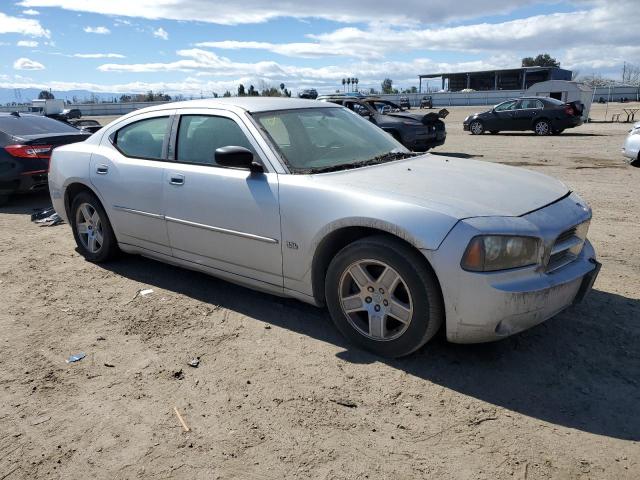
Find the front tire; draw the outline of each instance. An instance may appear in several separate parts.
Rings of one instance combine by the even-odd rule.
[[[8,203],[10,196],[8,195],[0,195],[0,206],[2,206]]]
[[[474,135],[480,135],[484,133],[484,126],[482,122],[478,120],[473,120],[469,125],[469,131]]]
[[[97,197],[89,192],[81,192],[72,200],[70,220],[74,237],[79,250],[86,260],[97,263],[104,262],[114,257],[120,251],[112,227],[105,211]]]
[[[556,129],[552,130],[552,132],[553,135],[558,135],[563,134],[561,133],[565,130],[563,129]]]
[[[442,324],[444,315],[440,289],[434,273],[419,254],[399,241],[385,236],[372,236],[357,241],[343,248],[330,263],[325,280],[326,299],[328,308],[334,322],[343,335],[353,343],[380,356],[396,358],[410,354],[418,349],[434,336]]]
[[[552,131],[552,128],[550,123],[546,120],[540,120],[535,123],[534,127],[534,131],[536,135],[541,136],[545,136],[549,135]]]

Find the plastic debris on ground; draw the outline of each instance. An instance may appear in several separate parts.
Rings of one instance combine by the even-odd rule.
[[[42,225],[40,226],[53,226],[58,225],[64,223],[63,219],[58,215],[52,207],[46,207],[48,208],[39,209],[34,212],[31,216],[31,221],[37,223]]]
[[[194,368],[197,368],[199,365],[200,361],[200,357],[195,357],[188,362],[188,365]]]
[[[66,361],[66,363],[72,363],[77,362],[81,360],[86,357],[85,353],[81,353],[83,352],[76,354],[70,356]]]

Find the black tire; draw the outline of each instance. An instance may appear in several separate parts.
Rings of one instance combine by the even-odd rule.
[[[489,132],[493,135],[495,135],[499,133],[499,131],[497,130],[492,130]]]
[[[479,135],[483,134],[485,130],[484,125],[481,120],[473,120],[469,125],[469,130],[472,135]]]
[[[2,206],[8,203],[10,196],[8,195],[0,195],[0,206]]]
[[[408,355],[417,350],[433,337],[441,327],[444,317],[444,311],[440,287],[434,273],[419,253],[394,238],[380,235],[368,237],[357,241],[345,247],[334,257],[329,266],[325,280],[326,302],[333,321],[344,336],[354,344],[364,349],[384,357],[396,358]],[[383,331],[395,323],[404,329],[395,337],[387,339],[374,339],[356,328],[353,318],[347,315],[342,307],[342,281],[348,274],[348,270],[359,261],[379,261],[390,267],[398,274],[402,282],[397,288],[408,289],[409,303],[412,307],[408,322],[404,324],[385,314],[382,318]],[[354,315],[363,315],[368,318],[365,311],[351,313]],[[371,298],[369,298],[369,308],[371,308]],[[391,296],[394,292],[386,292]],[[380,302],[379,298],[372,302]],[[392,307],[384,307],[390,311]]]
[[[71,205],[69,219],[77,246],[80,252],[88,261],[98,263],[107,261],[113,258],[120,252],[117,243],[113,230],[107,215],[100,201],[94,194],[84,191],[74,197]],[[99,217],[99,227],[103,241],[97,250],[92,252],[81,238],[78,229],[78,211],[83,204],[88,204]]]
[[[534,131],[536,135],[541,136],[546,136],[551,134],[552,132],[552,126],[549,121],[545,120],[538,120],[534,125]]]
[[[553,131],[552,129],[552,134],[555,135],[559,135],[563,133],[564,129],[554,129]]]

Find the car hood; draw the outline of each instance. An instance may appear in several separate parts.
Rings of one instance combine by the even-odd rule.
[[[418,114],[406,112],[391,112],[383,115],[387,117],[392,117],[404,119],[411,119],[426,125],[437,120],[441,118],[445,118],[449,112],[445,109],[441,109],[438,113],[432,112],[425,114]]]
[[[520,216],[545,206],[569,194],[568,187],[554,178],[525,169],[488,162],[427,154],[413,158],[349,170],[314,175],[316,181],[326,183],[328,188],[341,188],[395,201],[411,203],[452,216],[458,219],[482,216]]]

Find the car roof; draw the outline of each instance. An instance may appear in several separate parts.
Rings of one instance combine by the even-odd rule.
[[[258,112],[278,110],[313,108],[326,107],[327,105],[314,100],[293,98],[273,97],[253,97],[245,96],[243,97],[234,97],[207,99],[201,99],[165,104],[148,108],[146,111],[152,111],[155,109],[178,108],[238,108],[248,112]]]

